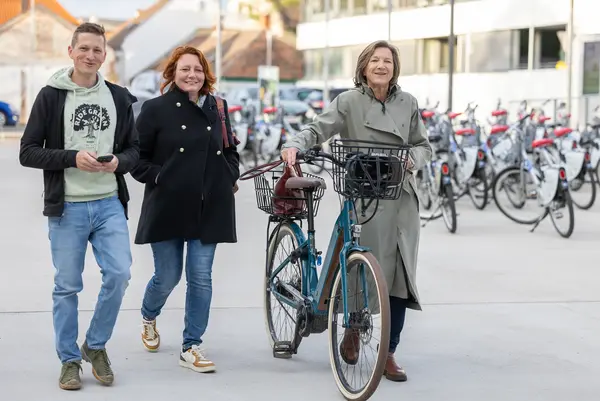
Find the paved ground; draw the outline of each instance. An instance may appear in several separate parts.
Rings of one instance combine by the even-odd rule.
[[[432,223],[422,231],[419,284],[424,304],[423,312],[409,312],[401,346],[401,361],[410,376],[407,383],[399,384],[383,381],[373,400],[552,401],[566,400],[595,401],[600,393],[600,291],[600,203],[588,212],[577,211],[575,232],[570,240],[561,239],[546,220],[534,234],[504,218],[493,206],[482,212],[475,210],[466,199],[459,202],[459,233],[450,236],[440,220]],[[152,355],[143,351],[139,339],[139,309],[144,287],[153,270],[149,246],[133,246],[134,257],[133,276],[109,350],[117,381],[112,389],[100,387],[93,378],[88,365],[84,365],[84,389],[77,393],[60,392],[56,384],[60,367],[54,351],[51,315],[52,266],[48,246],[46,221],[42,215],[42,173],[19,167],[17,141],[0,141],[0,200],[0,398],[12,401],[91,400],[180,399],[187,396],[218,401],[289,400],[341,400],[333,380],[327,353],[326,334],[304,340],[298,356],[291,360],[276,360],[271,357],[263,324],[261,272],[264,252],[265,216],[255,208],[252,185],[244,183],[238,195],[239,244],[220,246],[214,268],[214,303],[206,344],[220,371],[215,375],[199,375],[177,366],[177,354],[181,335],[185,285],[181,284],[172,295],[159,322],[163,340],[161,352]],[[85,333],[100,284],[100,274],[91,254],[84,277],[86,287],[80,298],[80,334]],[[332,191],[324,200],[317,226],[327,234],[337,212],[337,198]],[[137,225],[142,187],[132,181],[131,236]],[[319,246],[325,246],[328,234],[319,235]]]

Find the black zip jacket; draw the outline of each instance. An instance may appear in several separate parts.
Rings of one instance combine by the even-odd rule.
[[[44,170],[44,206],[43,215],[60,217],[63,213],[65,195],[64,170],[71,167],[76,167],[76,160],[77,150],[64,150],[64,110],[67,91],[45,86],[39,93],[33,105],[30,116],[21,141],[19,159],[22,166]],[[117,118],[113,151],[119,162],[115,174],[118,186],[118,196],[124,208],[127,218],[127,204],[130,199],[124,175],[131,171],[137,164],[139,159],[139,141],[131,105],[138,100],[127,89],[105,81],[112,94],[116,108]]]

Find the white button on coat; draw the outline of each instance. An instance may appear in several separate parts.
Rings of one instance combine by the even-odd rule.
[[[178,150],[182,153],[184,152],[184,148],[183,147]]]
[[[211,129],[210,125],[209,127],[208,125],[207,130],[210,131]]]
[[[184,130],[187,128],[185,127],[187,126],[183,125],[180,127]]]
[[[217,150],[217,155],[220,155],[221,153],[220,149],[218,152]]]
[[[176,105],[177,107],[181,107],[181,103],[179,102],[177,102]]]

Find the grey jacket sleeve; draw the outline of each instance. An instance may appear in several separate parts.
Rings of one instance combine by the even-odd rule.
[[[316,144],[325,142],[333,136],[340,133],[345,123],[345,113],[340,106],[339,95],[327,106],[321,114],[317,115],[315,119],[311,122],[299,133],[289,138],[282,148],[287,148],[294,147],[303,152]]]
[[[415,99],[413,102],[413,112],[411,118],[411,123],[408,144],[412,146],[412,148],[409,153],[409,157],[411,158],[414,164],[413,171],[417,171],[426,165],[426,163],[431,162],[432,153],[432,149],[429,142],[426,129],[420,115],[418,106]]]

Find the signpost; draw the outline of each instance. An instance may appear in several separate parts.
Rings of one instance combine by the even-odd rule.
[[[262,65],[258,67],[258,81],[260,108],[259,112],[262,113],[262,110],[266,107],[270,107],[277,106],[279,90],[279,66],[274,66]]]

